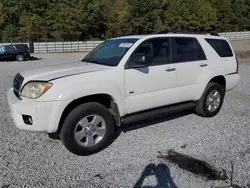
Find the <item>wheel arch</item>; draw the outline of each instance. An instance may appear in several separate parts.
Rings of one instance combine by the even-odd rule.
[[[75,108],[81,104],[83,104],[89,102],[96,102],[103,105],[104,106],[109,109],[109,110],[114,118],[115,121],[117,126],[120,126],[120,116],[119,109],[114,98],[110,95],[108,94],[101,93],[99,94],[95,94],[82,97],[81,97],[70,102],[64,109],[60,117],[59,123],[58,125],[57,132],[55,133],[59,134],[63,125],[64,122],[69,113]]]
[[[226,80],[224,76],[222,75],[219,76],[216,76],[211,79],[208,83],[212,82],[217,83],[223,86],[225,90],[226,86]]]
[[[212,82],[217,83],[223,86],[225,90],[226,88],[226,79],[224,75],[216,75],[210,76],[212,75],[207,75],[207,77],[203,80],[201,85],[202,85],[201,89],[199,91],[197,97],[196,95],[196,100],[199,100],[203,94],[208,84]]]

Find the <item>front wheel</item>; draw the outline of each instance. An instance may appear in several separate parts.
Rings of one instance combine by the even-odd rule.
[[[208,84],[200,100],[199,101],[197,106],[195,110],[197,114],[203,117],[212,117],[216,115],[217,115],[221,108],[224,100],[225,92],[225,88],[221,85],[220,84],[211,82],[211,83]]]
[[[98,103],[90,102],[91,103],[86,103],[79,106],[72,110],[64,121],[62,129],[60,133],[60,137],[65,147],[71,152],[77,155],[84,156],[93,154],[98,152],[107,147],[111,141],[113,136],[114,130],[114,121],[112,116],[108,109],[104,106]]]

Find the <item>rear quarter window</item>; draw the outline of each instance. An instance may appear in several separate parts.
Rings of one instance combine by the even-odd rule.
[[[217,53],[220,57],[232,57],[233,55],[232,49],[230,47],[227,41],[222,39],[205,39],[212,47]]]
[[[16,48],[20,50],[27,50],[28,48],[28,46],[27,45],[19,44],[14,46],[16,47]]]

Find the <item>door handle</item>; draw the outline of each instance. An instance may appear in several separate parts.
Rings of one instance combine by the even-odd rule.
[[[169,68],[165,71],[170,72],[172,72],[176,70],[175,68]]]
[[[200,67],[207,67],[209,65],[207,64],[201,64]]]

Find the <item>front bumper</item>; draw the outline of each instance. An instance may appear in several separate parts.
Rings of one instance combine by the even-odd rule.
[[[58,126],[64,106],[64,102],[62,101],[37,102],[33,101],[23,100],[18,99],[14,94],[13,89],[10,89],[7,94],[8,102],[11,112],[11,116],[17,128],[24,130],[40,132],[43,132],[52,133],[57,131]],[[23,115],[27,115],[32,117],[33,123],[32,125],[29,125],[25,123],[24,124]]]

